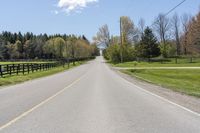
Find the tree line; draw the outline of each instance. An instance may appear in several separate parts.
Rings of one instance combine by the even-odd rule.
[[[121,24],[120,28],[121,28],[121,36],[111,36],[109,29],[107,24],[99,28],[99,30],[96,35],[93,39],[96,44],[104,44],[106,48],[103,53],[105,58],[113,62],[119,62],[137,60],[138,58],[143,59],[149,59],[157,57],[164,58],[172,57],[193,56],[200,56],[200,11],[197,15],[193,16],[186,14],[179,16],[176,12],[172,17],[168,17],[162,13],[158,15],[150,26],[145,25],[145,20],[140,18],[137,27],[131,18],[127,16],[123,16],[120,18]]]
[[[87,38],[83,35],[84,36],[66,35],[67,34],[61,35],[62,34],[49,35],[45,34],[35,35],[32,33],[28,32],[24,34],[20,33],[22,32],[16,33],[12,33],[7,31],[3,31],[5,32],[0,33],[0,59],[4,60],[17,59],[53,59],[74,58],[80,58],[94,56],[99,55],[99,50],[96,45],[90,43]]]

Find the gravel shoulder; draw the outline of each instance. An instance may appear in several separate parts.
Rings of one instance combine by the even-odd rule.
[[[138,77],[133,77],[124,73],[119,70],[114,68],[109,65],[112,70],[114,71],[123,78],[136,85],[144,89],[162,97],[173,102],[189,109],[195,112],[200,113],[200,99],[195,97],[186,95],[179,92],[176,92],[172,90],[165,88],[161,86],[150,83],[147,82],[137,78]]]

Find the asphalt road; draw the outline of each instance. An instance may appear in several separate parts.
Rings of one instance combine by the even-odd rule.
[[[3,133],[200,133],[200,115],[190,111],[180,106],[148,92],[123,79],[106,65],[101,57],[97,58],[97,59],[86,64],[63,73],[48,77],[5,88],[0,90],[0,132]]]

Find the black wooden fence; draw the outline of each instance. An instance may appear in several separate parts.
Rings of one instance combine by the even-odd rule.
[[[63,60],[51,63],[23,63],[19,64],[15,63],[16,64],[10,64],[0,65],[0,76],[2,77],[10,75],[10,76],[13,75],[19,75],[20,73],[22,74],[26,74],[42,71],[48,70],[59,66],[63,66],[66,64],[64,63],[69,63],[78,61],[82,61],[96,58],[94,57],[89,57],[85,58],[80,58],[65,60]]]
[[[0,76],[2,77],[8,75],[12,75],[16,74],[17,75],[21,73],[25,74],[26,73],[32,73],[37,71],[41,71],[48,70],[57,66],[57,63],[44,63],[40,64],[36,63],[27,63],[25,64],[12,64],[0,65]]]

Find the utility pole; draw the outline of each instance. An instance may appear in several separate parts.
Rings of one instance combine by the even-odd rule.
[[[120,47],[120,53],[121,63],[123,63],[123,37],[122,24],[122,17],[120,17],[120,38],[121,42]]]

